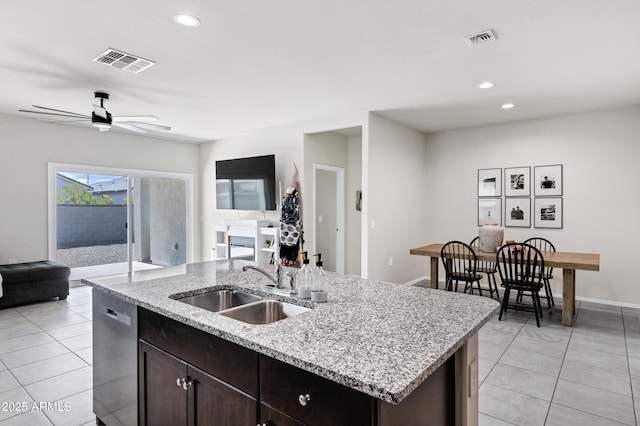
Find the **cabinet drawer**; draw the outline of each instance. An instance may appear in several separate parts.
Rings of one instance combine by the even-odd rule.
[[[359,392],[284,363],[265,356],[260,356],[260,390],[261,402],[305,423],[321,426],[356,425],[368,425],[372,424],[373,401],[371,397]],[[304,406],[300,404],[299,397],[301,396],[309,395],[309,401]]]
[[[138,317],[140,338],[170,353],[196,367],[222,380],[254,397],[257,397],[258,357],[257,353],[241,346],[142,308],[139,308]]]
[[[305,426],[305,424],[298,421],[264,404],[260,404],[260,420],[257,426]]]

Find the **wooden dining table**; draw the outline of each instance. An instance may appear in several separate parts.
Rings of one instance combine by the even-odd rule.
[[[545,267],[552,267],[562,269],[563,298],[562,317],[562,324],[565,326],[573,326],[573,320],[575,312],[575,296],[576,270],[595,271],[599,271],[600,265],[600,254],[587,253],[542,251]],[[410,255],[430,256],[430,282],[432,288],[438,288],[438,284],[439,258],[444,244],[436,243],[420,247],[410,249]],[[496,253],[477,251],[476,252],[477,261],[496,261]]]

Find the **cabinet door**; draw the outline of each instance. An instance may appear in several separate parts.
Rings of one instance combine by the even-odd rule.
[[[266,356],[260,356],[260,392],[261,402],[304,423],[316,426],[360,426],[371,425],[373,420],[373,405],[372,398],[364,394],[290,365]]]
[[[193,384],[189,389],[189,426],[225,426],[252,425],[256,424],[257,414],[257,400],[247,394],[236,389],[208,374],[194,367],[188,366],[188,376]]]
[[[139,345],[139,422],[141,426],[148,425],[152,426],[163,425],[177,426],[182,425],[187,425],[187,394],[183,388],[176,383],[178,379],[187,377],[187,367],[183,362],[167,353],[141,341]]]
[[[264,404],[260,404],[260,420],[257,426],[304,426],[304,423],[299,422],[296,420]]]

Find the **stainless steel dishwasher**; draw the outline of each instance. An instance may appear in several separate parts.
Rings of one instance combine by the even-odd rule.
[[[137,367],[137,313],[136,306],[109,295],[99,290],[93,289],[93,408],[98,424],[104,423],[108,426],[137,425],[138,416]]]

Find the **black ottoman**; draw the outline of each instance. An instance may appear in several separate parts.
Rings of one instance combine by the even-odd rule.
[[[46,300],[57,297],[61,300],[65,300],[69,292],[69,284],[70,268],[60,263],[51,261],[37,261],[24,263],[0,265],[0,273],[2,280],[3,295],[0,299],[0,308],[13,305]]]

